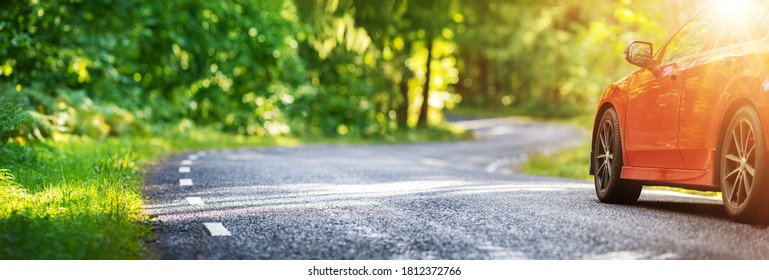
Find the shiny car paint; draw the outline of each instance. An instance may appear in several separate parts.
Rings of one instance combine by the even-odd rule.
[[[714,172],[718,160],[716,154],[719,144],[719,136],[735,110],[745,105],[754,106],[759,113],[765,134],[769,131],[769,75],[769,42],[765,37],[756,40],[713,48],[646,68],[639,68],[621,80],[609,86],[602,95],[596,111],[596,121],[607,108],[614,108],[619,119],[624,163],[620,178],[643,182],[647,184],[678,186],[694,189],[720,191]],[[657,52],[654,59],[660,62],[662,54]],[[664,50],[670,40],[659,49]],[[729,35],[713,34],[713,37]]]

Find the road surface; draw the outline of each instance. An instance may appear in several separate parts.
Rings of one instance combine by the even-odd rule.
[[[722,210],[721,200],[645,189],[638,204],[629,206],[598,203],[590,182],[514,174],[511,168],[533,152],[549,152],[584,141],[588,136],[583,131],[563,125],[534,123],[510,119],[463,120],[456,123],[475,131],[479,140],[441,143],[384,145],[317,145],[214,151],[178,155],[152,169],[145,194],[148,201],[145,212],[158,216],[156,248],[165,259],[546,259],[769,259],[769,231],[765,228],[731,222]]]

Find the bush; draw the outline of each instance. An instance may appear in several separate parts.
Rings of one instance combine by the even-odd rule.
[[[10,97],[0,97],[0,147],[4,146],[7,142],[9,138],[14,137],[19,135],[18,130],[20,126],[28,121],[29,115],[24,109],[22,105],[12,101]],[[2,96],[8,96],[4,91]]]

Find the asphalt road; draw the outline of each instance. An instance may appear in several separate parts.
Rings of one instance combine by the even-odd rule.
[[[735,223],[728,219],[719,200],[668,192],[644,190],[639,203],[629,206],[598,203],[591,183],[579,181],[514,174],[512,167],[534,151],[547,152],[578,143],[587,137],[582,131],[562,125],[530,123],[507,119],[458,121],[476,132],[480,139],[473,141],[404,145],[321,145],[216,151],[179,155],[153,167],[145,194],[148,200],[146,211],[159,217],[156,247],[164,259],[769,259],[769,231],[764,227]]]

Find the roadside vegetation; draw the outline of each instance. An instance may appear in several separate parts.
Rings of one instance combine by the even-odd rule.
[[[593,176],[588,174],[589,168],[589,161],[590,145],[589,141],[586,141],[576,147],[570,148],[562,151],[558,151],[552,154],[537,154],[530,156],[525,163],[521,165],[520,169],[524,173],[535,175],[578,179],[588,181],[593,181]]]
[[[233,137],[214,130],[194,129],[183,132],[177,131],[151,137],[124,137],[101,140],[80,136],[72,136],[62,140],[26,145],[10,144],[0,149],[0,242],[0,259],[125,259],[152,258],[145,244],[151,240],[150,218],[142,212],[143,166],[170,153],[203,148],[253,146],[296,143],[296,139],[243,137]]]

